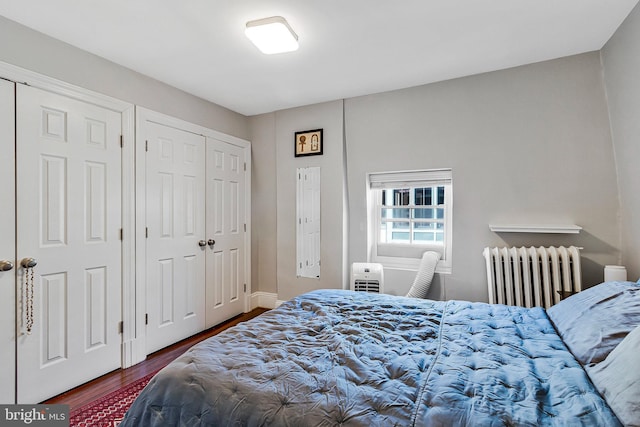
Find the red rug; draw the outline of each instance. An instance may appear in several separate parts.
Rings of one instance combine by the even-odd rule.
[[[155,374],[154,372],[130,384],[123,388],[113,392],[84,406],[70,412],[70,426],[85,427],[113,427],[118,426],[124,415],[134,400]]]

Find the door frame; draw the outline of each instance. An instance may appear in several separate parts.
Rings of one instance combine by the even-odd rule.
[[[123,368],[131,366],[134,359],[135,341],[135,257],[135,182],[134,141],[135,109],[133,104],[87,89],[76,86],[42,74],[0,61],[0,77],[19,84],[24,84],[53,93],[108,109],[121,114],[122,143],[121,161],[122,181],[122,261],[122,316],[123,328],[121,350],[121,363]]]
[[[16,323],[16,287],[17,281],[16,238],[16,221],[15,166],[16,162],[15,151],[15,96],[16,86],[14,82],[2,81],[1,93],[10,95],[7,100],[0,100],[0,124],[0,149],[3,153],[0,157],[0,179],[5,189],[2,196],[2,204],[0,208],[0,233],[4,238],[0,243],[0,259],[12,262],[14,266],[11,270],[0,272],[0,324],[4,328],[0,333],[0,351],[3,361],[3,365],[0,369],[0,404],[11,404],[16,402],[16,356],[17,350]]]
[[[136,230],[135,234],[136,254],[135,279],[136,286],[135,293],[132,297],[135,302],[135,322],[133,359],[130,366],[146,359],[146,329],[145,324],[146,302],[146,250],[145,246],[146,232],[146,199],[145,194],[146,188],[145,123],[150,122],[203,136],[207,138],[213,138],[242,148],[244,152],[246,161],[245,200],[245,217],[247,221],[247,228],[244,238],[245,242],[245,275],[247,286],[243,303],[245,313],[251,310],[251,168],[251,145],[249,141],[226,134],[171,116],[135,105],[135,190],[137,195],[135,199],[135,212]]]

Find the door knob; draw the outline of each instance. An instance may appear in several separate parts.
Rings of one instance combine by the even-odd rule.
[[[212,249],[215,244],[216,243],[214,239],[210,239],[208,240],[208,244]]]
[[[23,258],[20,263],[22,268],[32,268],[36,266],[37,265],[37,261],[33,258]]]
[[[199,240],[198,245],[201,247],[205,247],[207,244],[208,243],[204,240]]]
[[[0,271],[10,271],[12,268],[13,270],[14,265],[11,261],[5,260],[0,260]]]

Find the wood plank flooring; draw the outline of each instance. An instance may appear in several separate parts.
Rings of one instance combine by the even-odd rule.
[[[98,399],[164,367],[195,344],[241,322],[251,319],[269,310],[262,308],[256,308],[250,312],[235,317],[223,323],[154,353],[149,355],[145,361],[126,369],[120,369],[104,375],[83,385],[52,398],[42,403],[49,404],[69,404],[71,411]]]

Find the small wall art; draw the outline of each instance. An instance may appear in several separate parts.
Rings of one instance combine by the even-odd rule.
[[[315,155],[323,155],[323,129],[317,129],[315,130],[310,130],[298,132],[295,132],[295,145],[294,149],[295,157]]]

